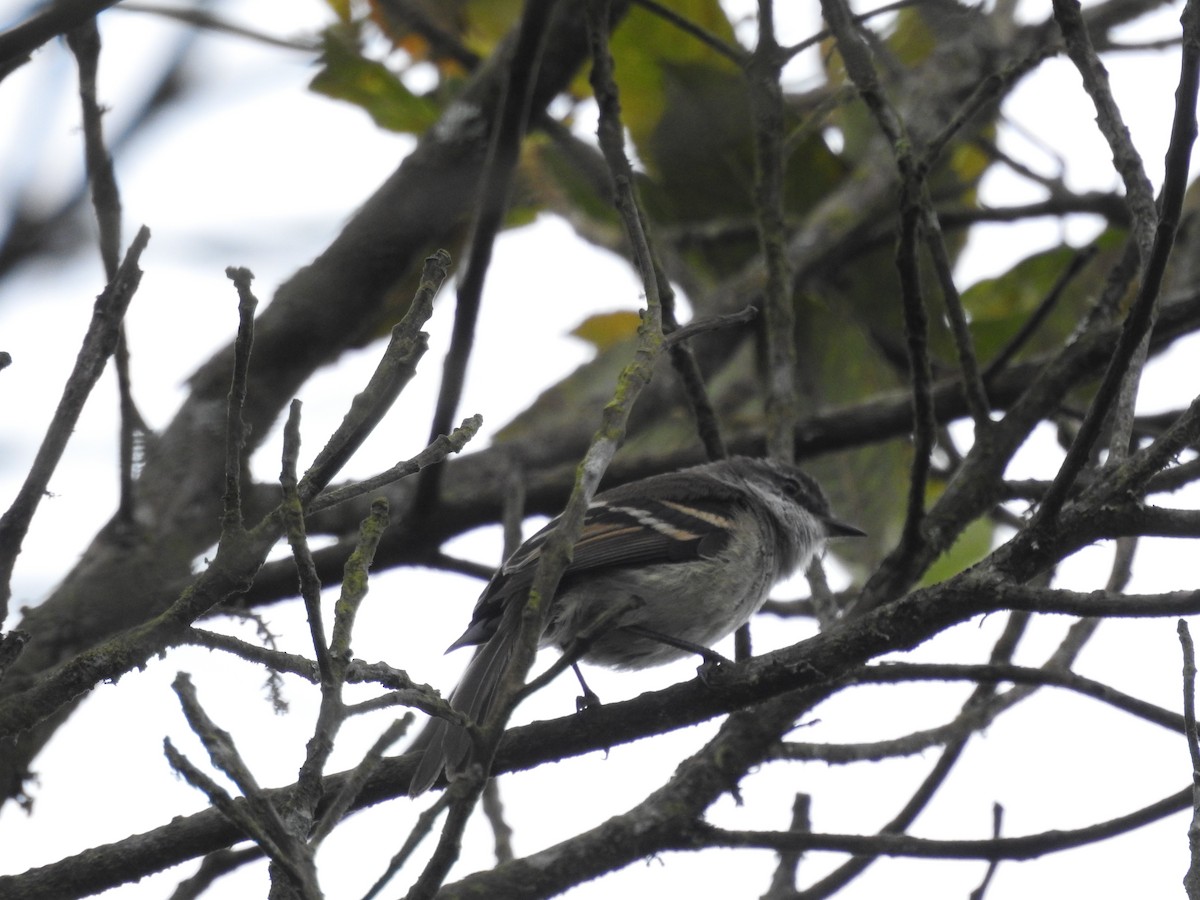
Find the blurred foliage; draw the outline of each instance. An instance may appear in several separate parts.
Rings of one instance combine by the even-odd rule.
[[[1039,308],[1082,252],[1065,244],[1027,257],[998,277],[981,280],[963,293],[963,302],[971,317],[973,334],[980,359],[985,363],[1007,346],[1035,310]],[[1014,358],[1020,359],[1059,348],[1078,326],[1099,292],[1104,279],[1123,251],[1127,235],[1123,230],[1109,229],[1099,236],[1088,250],[1093,256],[1078,274],[1066,284],[1052,309]]]
[[[733,25],[717,0],[669,0],[665,5],[709,37],[706,42],[650,10],[633,5],[613,33],[611,44],[623,113],[643,205],[660,252],[669,258],[696,315],[706,314],[722,286],[752,270],[760,253],[754,201],[755,153],[750,89]],[[383,127],[418,133],[454,100],[467,62],[488,56],[513,26],[522,6],[517,0],[368,0],[328,0],[340,19],[328,29],[315,90],[362,107]],[[810,275],[796,298],[798,379],[807,415],[907,387],[907,353],[894,257],[895,207],[832,211],[860,230],[845,257]],[[789,228],[801,231],[807,218],[861,172],[882,138],[870,113],[847,87],[842,61],[832,45],[823,45],[824,84],[788,98],[786,109],[785,213]],[[591,97],[586,72],[579,73],[555,122],[533,130],[523,150],[508,225],[518,225],[548,211],[563,216],[589,241],[623,253],[624,236],[609,199],[609,178],[588,137],[572,132],[576,114]],[[853,563],[871,564],[900,534],[911,462],[910,443],[897,439],[811,462],[842,516],[868,529],[870,538],[836,548]],[[502,442],[593,427],[588,411],[605,403],[638,321],[635,312],[620,310],[586,320],[573,333],[595,346],[598,358],[548,390],[495,437]],[[982,365],[996,356],[1052,291],[1079,251],[1065,245],[1033,255],[1002,275],[973,286],[962,295]],[[918,81],[937,53],[953,52],[954,38],[981,21],[976,9],[914,6],[897,12],[877,49],[894,103],[903,107],[905,78]],[[737,338],[706,374],[715,407],[727,429],[762,426],[761,343],[751,335]],[[935,200],[961,208],[975,207],[976,187],[992,161],[993,116],[985,111],[943,149],[928,178]],[[1096,242],[1100,258],[1077,275],[1017,355],[1020,359],[1060,345],[1078,323],[1110,256],[1120,252],[1123,235],[1109,231]],[[663,452],[696,445],[694,430],[676,395],[675,406],[635,423],[626,452]],[[954,373],[959,366],[933,269],[922,259],[934,373]],[[992,525],[982,520],[939,562],[930,578],[941,579],[975,560],[991,546]],[[964,229],[945,236],[952,258],[967,241]],[[405,86],[418,74],[426,89],[419,94]],[[375,39],[363,40],[369,20]]]
[[[321,69],[309,84],[312,90],[335,99],[343,100],[363,108],[381,128],[398,132],[419,134],[435,122],[442,111],[429,98],[418,96],[408,89],[402,80],[383,63],[367,58],[361,50],[361,23],[337,23],[325,29],[322,38]]]
[[[615,63],[615,76],[621,97],[622,119],[648,173],[655,178],[678,163],[670,151],[680,149],[676,142],[656,150],[655,141],[671,130],[670,121],[679,115],[678,104],[688,102],[687,84],[693,79],[701,79],[707,84],[692,84],[699,102],[686,112],[701,110],[719,117],[731,117],[742,125],[744,136],[748,136],[749,119],[744,81],[736,64],[709,45],[683,33],[674,24],[636,5],[630,10],[612,36],[611,49]],[[668,4],[672,10],[723,43],[737,47],[732,27],[717,0],[679,0]],[[723,109],[714,100],[731,87],[738,92],[743,102],[736,109]],[[581,92],[587,88],[584,74],[577,83]],[[719,121],[712,122],[716,132],[726,132]],[[702,140],[707,139],[694,127],[688,130]],[[717,93],[705,96],[705,88]]]
[[[620,310],[591,316],[572,329],[571,334],[589,343],[598,350],[603,351],[634,336],[641,322],[641,316],[633,311]]]
[[[945,580],[983,559],[992,549],[994,541],[994,525],[989,519],[980,518],[969,524],[949,549],[936,560],[924,574],[920,582],[922,586],[932,585]],[[931,495],[930,502],[937,497]]]

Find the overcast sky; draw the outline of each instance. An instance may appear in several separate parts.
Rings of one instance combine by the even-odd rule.
[[[260,298],[318,253],[413,145],[411,138],[383,133],[361,111],[306,92],[312,58],[228,37],[201,36],[189,52],[206,83],[188,107],[175,111],[117,156],[128,238],[144,222],[153,232],[141,287],[128,318],[136,397],[152,427],[166,425],[185,392],[184,378],[236,328],[236,299],[223,267],[248,265]],[[237,661],[185,649],[94,693],[36,762],[42,776],[34,818],[8,807],[0,816],[0,872],[15,872],[203,808],[202,797],[171,775],[161,754],[164,735],[201,762],[168,685],[180,669],[193,672],[202,701],[234,736],[265,785],[292,781],[311,725],[315,694],[289,679],[290,716],[274,716],[261,689],[262,674]],[[1070,827],[1133,809],[1188,783],[1186,747],[1170,736],[1139,732],[1101,706],[1047,692],[973,744],[967,761],[915,831],[930,836],[987,836],[993,799],[1007,805],[1006,834]],[[500,238],[461,414],[484,414],[482,441],[549,384],[589,357],[588,347],[565,333],[591,312],[638,308],[640,288],[622,262],[582,245],[562,222],[546,219]],[[104,279],[97,253],[90,251],[30,267],[0,284],[0,344],[15,360],[0,376],[0,505],[15,492],[48,419]],[[633,804],[716,729],[710,724],[655,738],[660,755],[635,745],[502,780],[521,854],[529,852]],[[112,512],[117,498],[111,372],[94,394],[25,545],[13,587],[18,604],[38,603]],[[32,183],[50,205],[77,187],[80,155],[73,64],[63,47],[54,44],[0,86],[0,202]],[[468,579],[408,572],[376,576],[358,627],[355,655],[411,666],[413,676],[448,691],[467,655],[439,653],[460,632],[481,585]],[[1074,894],[1098,898],[1175,896],[1186,864],[1186,817],[1178,816],[1131,837],[1036,863],[1002,865],[990,900],[1047,896],[1047,886],[1071,884]],[[1066,178],[1072,188],[1114,189],[1118,184],[1074,68],[1062,60],[1048,62],[1007,103],[1000,145],[1050,176],[1062,162],[1022,134],[1033,134],[1067,159]],[[618,891],[744,897],[766,890],[772,855],[708,853],[647,862],[571,894],[577,898],[613,897]],[[103,16],[102,100],[112,107],[106,125],[116,134],[133,96],[185,38],[179,26],[148,15],[114,11]],[[1109,675],[1118,657],[1119,687],[1177,709],[1179,663],[1172,621],[1107,624],[1081,665]],[[933,756],[868,768],[805,768],[803,777],[821,781],[785,787],[814,791],[816,825],[824,831],[863,830],[861,799],[881,809],[899,808]],[[1160,181],[1179,54],[1168,51],[1122,55],[1109,60],[1115,93],[1156,187]],[[859,692],[822,711],[810,739],[864,740],[939,722],[966,694],[958,688],[918,694],[893,688]],[[389,803],[347,823],[322,850],[322,874],[331,897],[358,896],[429,801]],[[415,451],[424,438],[449,330],[453,294],[446,290],[434,318],[425,369],[346,474],[369,474]],[[964,898],[983,876],[981,863],[883,863],[839,897]],[[958,267],[960,287],[1007,269],[1015,260],[1064,237],[1059,222],[980,229],[973,236]],[[378,357],[370,347],[304,387],[306,448],[314,453]],[[309,34],[329,18],[322,3],[249,1],[218,6],[238,21],[284,36]],[[1196,394],[1193,355],[1186,347],[1147,374],[1143,411],[1176,407]],[[979,659],[1001,626],[998,619],[963,625],[917,652],[922,659]],[[785,824],[744,819],[780,805],[781,782],[766,773],[746,779],[743,811],[724,800],[711,818],[731,826]],[[614,701],[694,676],[694,663],[642,673],[590,675],[601,695]],[[1177,571],[1178,544],[1146,541],[1136,590],[1194,585]],[[562,680],[521,708],[515,722],[562,715],[573,708],[575,686]],[[548,348],[535,371],[511,336],[511,314],[487,297],[518,297],[538,314],[521,320],[522,341]],[[1111,553],[1103,548],[1081,553],[1060,576],[1086,588],[1101,586]],[[983,184],[982,199],[1012,204],[1038,196],[1026,182],[999,170]],[[267,613],[286,650],[306,652],[302,611],[292,605]],[[349,724],[334,768],[347,767],[383,726],[375,719]],[[165,897],[181,874],[174,872],[111,893],[122,900]],[[756,629],[756,650],[785,645],[803,635],[805,625],[773,623]],[[498,540],[493,530],[461,539],[452,552],[496,563]],[[461,596],[462,618],[421,616],[421,599],[435,592]],[[214,896],[265,896],[265,875],[260,869],[238,875]],[[1126,37],[1128,41],[1176,32],[1177,4]],[[468,833],[467,866],[488,865],[489,838],[478,820]],[[1021,659],[1038,663],[1066,626],[1048,622]],[[1042,434],[1017,464],[1041,471],[1053,442]],[[1120,741],[1136,737],[1138,782],[1123,780]],[[278,472],[278,441],[270,441],[254,460],[260,478]],[[540,286],[527,278],[548,256],[560,260],[562,277]],[[1084,217],[1067,224],[1065,237],[1083,245],[1098,226]],[[786,23],[785,41],[811,34],[814,18]],[[0,28],[19,18],[27,5],[0,2]],[[78,766],[81,745],[97,755],[106,775]],[[816,60],[809,53],[789,75],[801,87]],[[1046,739],[1029,748],[1014,738],[1031,727]],[[808,878],[834,860],[817,856],[802,869]],[[1049,3],[1029,4],[1028,16],[1049,15]]]

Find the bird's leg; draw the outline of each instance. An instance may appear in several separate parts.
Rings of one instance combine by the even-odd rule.
[[[701,665],[697,670],[699,676],[707,685],[711,673],[722,665],[731,665],[731,661],[711,649],[684,639],[669,635],[638,625],[625,625],[620,627],[629,633],[673,647],[682,651],[700,656],[703,661]]]
[[[576,707],[578,713],[590,708],[602,705],[600,698],[590,688],[587,684],[577,663],[572,662],[571,666],[580,684],[583,694],[576,698]]]

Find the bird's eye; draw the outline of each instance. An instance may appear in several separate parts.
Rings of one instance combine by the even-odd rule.
[[[791,477],[785,477],[782,483],[783,490],[788,496],[795,497],[801,493],[801,485],[798,479]]]

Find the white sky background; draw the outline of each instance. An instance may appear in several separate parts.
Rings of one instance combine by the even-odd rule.
[[[222,271],[228,264],[251,267],[260,300],[328,244],[354,210],[394,168],[413,140],[379,131],[362,111],[306,92],[313,69],[308,57],[227,37],[201,36],[192,65],[205,68],[203,92],[116,158],[128,239],[142,222],[154,233],[141,265],[146,272],[128,318],[136,399],[151,426],[165,426],[184,395],[183,381],[236,327],[236,295]],[[42,778],[33,819],[9,807],[0,814],[0,872],[17,872],[204,807],[203,797],[171,775],[160,749],[164,735],[205,765],[168,686],[178,670],[190,671],[208,712],[234,736],[263,785],[293,781],[315,712],[316,689],[289,679],[290,716],[274,716],[262,690],[263,672],[205,651],[183,650],[94,693],[35,762]],[[965,759],[913,831],[929,837],[984,837],[990,833],[992,802],[1004,803],[1006,835],[1078,826],[1136,809],[1187,784],[1189,763],[1183,742],[1080,698],[1044,690],[971,744]],[[590,352],[566,332],[591,312],[637,308],[640,290],[623,263],[581,244],[560,221],[544,219],[502,237],[492,266],[461,414],[484,414],[483,439]],[[7,504],[28,467],[104,281],[97,253],[29,268],[0,286],[0,346],[15,362],[0,374],[0,504]],[[716,729],[709,724],[641,743],[501,780],[519,855],[529,853],[630,807]],[[93,396],[26,542],[13,585],[16,604],[34,604],[49,591],[116,506],[115,388],[109,372]],[[439,653],[463,628],[481,585],[469,579],[407,571],[375,577],[357,629],[355,655],[405,666],[415,678],[449,690],[468,655]],[[868,831],[881,825],[864,814],[898,810],[937,757],[932,753],[912,761],[850,768],[777,765],[744,781],[745,809],[723,800],[711,820],[735,827],[784,827],[795,791],[814,793],[814,825],[821,831]],[[1073,895],[1106,898],[1178,896],[1187,861],[1186,814],[1128,837],[1035,862],[1002,864],[987,896],[993,900],[1044,896],[1068,883]],[[22,164],[0,172],[0,203],[31,179],[52,199],[76,182],[81,157],[74,63],[56,44],[0,85],[0,142],[27,141],[41,155],[22,158],[1,142],[0,158]],[[1118,184],[1077,75],[1068,62],[1056,59],[1016,90],[1007,115],[1070,158],[1066,179],[1072,188],[1112,189]],[[573,898],[603,898],[619,894],[756,897],[766,889],[774,862],[771,853],[666,855],[579,889]],[[1173,620],[1106,624],[1079,667],[1152,702],[1179,709],[1179,653]],[[966,688],[860,690],[819,712],[810,740],[874,740],[942,722],[966,694]],[[387,803],[344,824],[319,856],[329,897],[361,896],[429,800]],[[1114,90],[1156,188],[1160,184],[1178,65],[1176,51],[1109,57]],[[366,475],[413,453],[424,441],[452,316],[452,285],[428,327],[432,348],[416,381],[346,474]],[[101,100],[112,108],[105,127],[114,132],[154,53],[168,51],[181,28],[145,15],[113,12],[102,17]],[[965,898],[983,876],[983,863],[892,861],[877,864],[839,897]],[[315,453],[378,357],[373,348],[350,356],[302,390],[307,457]],[[1057,222],[977,229],[958,268],[963,287],[1062,237]],[[225,6],[233,19],[281,35],[310,33],[329,19],[323,3],[247,0]],[[1142,410],[1177,408],[1198,392],[1189,350],[1181,347],[1147,374]],[[1144,541],[1132,591],[1193,587],[1194,575],[1177,564],[1178,542]],[[978,661],[1003,623],[995,618],[962,626],[917,651],[923,660]],[[618,700],[694,676],[693,663],[630,675],[591,671],[589,680],[605,700]],[[1111,552],[1104,548],[1084,552],[1065,566],[1059,582],[1082,590],[1102,587]],[[575,684],[563,679],[518,710],[515,722],[560,716],[574,708]],[[386,719],[352,720],[340,738],[334,769],[349,767]],[[280,605],[265,612],[286,650],[307,651],[301,608]],[[1039,197],[1038,192],[998,168],[984,185],[984,199],[1008,204]],[[164,897],[195,864],[106,894],[121,900]],[[803,636],[803,624],[761,620],[755,629],[756,650],[765,651]],[[1007,128],[1000,144],[1045,174],[1056,174],[1058,162]],[[214,897],[263,897],[265,870],[256,866],[222,883]],[[1039,664],[1066,627],[1066,620],[1045,623],[1017,661]],[[492,531],[463,538],[451,551],[494,564],[500,543]],[[1054,442],[1043,434],[1026,448],[1010,475],[1043,472]],[[478,820],[467,835],[466,867],[489,866],[490,837]],[[1123,37],[1129,40],[1177,33],[1178,5]],[[255,458],[256,474],[267,480],[278,472],[278,440],[272,440]],[[782,40],[798,40],[816,29],[815,14],[787,22]],[[802,884],[831,867],[835,857],[815,855],[801,866]],[[561,261],[562,275],[542,284],[529,282],[549,258]],[[1082,218],[1067,225],[1067,237],[1082,245],[1096,227]],[[495,298],[536,311],[514,326]],[[0,0],[0,28],[19,17],[25,5]],[[427,614],[422,607],[431,596],[450,598],[446,609]],[[1050,14],[1047,1],[1023,7],[1032,19]],[[816,61],[810,53],[797,62],[797,82]],[[404,876],[385,895],[402,894],[412,877]],[[538,342],[537,371],[523,348]]]

